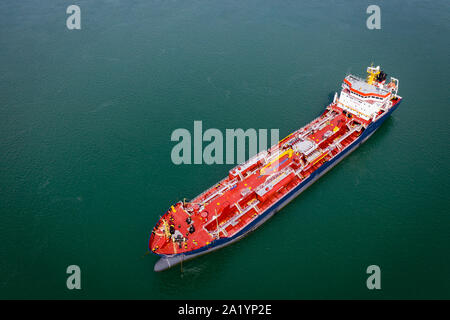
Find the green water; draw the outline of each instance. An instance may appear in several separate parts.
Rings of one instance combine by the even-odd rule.
[[[74,1],[81,9],[81,30],[66,29],[66,9],[73,1],[7,1],[0,4],[0,298],[132,298],[165,299],[226,298],[280,299],[319,298],[450,298],[449,133],[449,50],[450,6],[448,1],[376,1],[381,8],[381,30],[366,29],[366,9],[373,1],[122,1],[118,0]],[[310,121],[324,108],[348,72],[364,75],[365,67],[373,61],[401,82],[399,94],[405,98],[401,106],[371,139],[249,237],[229,247],[185,263],[181,274],[179,267],[160,273],[153,273],[156,256],[145,255],[149,233],[161,213],[183,197],[192,198],[225,176],[231,165],[174,165],[170,159],[172,131],[178,128],[193,130],[193,120],[203,120],[203,128],[279,128],[281,138]],[[81,291],[66,289],[66,267],[73,264],[81,266]],[[366,267],[373,264],[381,266],[381,291],[368,291]]]

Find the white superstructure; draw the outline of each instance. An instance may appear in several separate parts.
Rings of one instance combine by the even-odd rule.
[[[368,74],[367,80],[351,75],[346,76],[342,85],[342,90],[339,99],[336,99],[338,106],[348,112],[364,119],[369,120],[376,116],[379,112],[387,107],[393,95],[397,95],[398,85],[398,80],[391,77],[391,81],[386,85],[386,74],[382,72],[378,66],[375,68],[370,66],[367,70]]]

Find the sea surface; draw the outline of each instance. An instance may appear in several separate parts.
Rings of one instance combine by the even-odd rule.
[[[119,298],[165,299],[351,299],[450,298],[450,256],[449,163],[450,106],[449,102],[450,2],[442,0],[375,1],[161,0],[18,1],[0,1],[0,298],[114,299]],[[365,76],[365,68],[373,62],[400,81],[399,93],[404,99],[400,107],[368,141],[255,232],[236,244],[158,274],[152,271],[158,257],[146,253],[150,232],[160,215],[178,200],[190,199],[226,176],[232,165],[175,165],[171,160],[171,132],[180,127],[193,132],[194,120],[201,120],[204,128],[279,129],[281,138],[314,119],[332,99],[347,73]],[[366,8],[373,3],[381,7],[381,30],[368,30]],[[73,3],[81,8],[81,30],[68,30],[66,8]],[[374,264],[381,268],[381,290],[368,290],[366,268]],[[81,290],[67,290],[67,266],[78,265],[81,270]]]

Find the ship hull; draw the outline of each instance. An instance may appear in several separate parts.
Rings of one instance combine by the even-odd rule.
[[[306,179],[277,202],[275,203],[253,221],[233,236],[228,238],[223,238],[212,241],[209,245],[192,251],[168,256],[164,256],[154,265],[154,271],[162,271],[174,266],[184,261],[190,260],[204,254],[217,250],[240,240],[251,232],[255,230],[264,223],[285,206],[341,161],[347,156],[355,150],[371,136],[398,107],[403,100],[399,100],[388,112],[376,121],[370,124],[358,138],[344,149],[335,157],[320,167],[315,171]]]

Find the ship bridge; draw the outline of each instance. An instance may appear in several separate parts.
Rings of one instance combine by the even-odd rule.
[[[342,86],[342,90],[339,98],[337,102],[337,105],[344,110],[361,118],[368,121],[378,114],[388,103],[393,93],[390,89],[389,85],[385,85],[385,81],[380,82],[374,81],[370,83],[353,75],[349,75],[345,77]]]
[[[344,80],[343,87],[348,89],[354,94],[359,97],[363,99],[383,100],[388,97],[389,97],[391,92],[384,88],[377,86],[368,83],[364,80],[352,75],[348,75]]]

